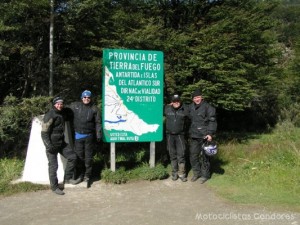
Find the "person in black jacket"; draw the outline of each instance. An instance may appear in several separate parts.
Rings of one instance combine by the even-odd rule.
[[[92,94],[89,90],[84,90],[81,95],[81,102],[77,102],[71,103],[70,107],[73,112],[73,123],[75,134],[75,151],[78,158],[78,162],[76,168],[76,177],[78,182],[84,181],[87,182],[87,187],[89,187],[91,179],[92,171],[93,159],[93,155],[96,143],[96,140],[100,141],[102,136],[101,129],[101,120],[100,113],[97,107],[93,105],[91,100]]]
[[[169,154],[171,162],[172,172],[172,180],[175,181],[179,178],[184,182],[188,181],[187,180],[186,175],[185,165],[186,167],[185,155],[186,147],[184,131],[187,114],[187,108],[182,103],[180,99],[179,95],[173,95],[171,99],[171,103],[165,106],[164,114],[166,119],[166,129],[167,147]]]
[[[63,104],[63,100],[60,96],[53,99],[53,108],[45,114],[43,118],[42,125],[41,136],[44,144],[46,148],[46,153],[48,160],[48,166],[50,185],[53,192],[59,195],[64,195],[64,192],[59,188],[58,183],[57,175],[58,165],[58,161],[57,157],[58,153],[62,154],[67,160],[65,169],[64,182],[66,184],[76,184],[75,180],[72,179],[74,174],[74,170],[76,162],[76,155],[70,145],[65,142],[65,138],[64,134],[65,128],[65,122],[70,116],[67,112]]]
[[[193,102],[189,106],[189,118],[191,119],[191,123],[189,131],[190,141],[190,161],[192,168],[193,172],[193,176],[191,180],[193,182],[200,178],[200,183],[206,182],[210,177],[210,158],[202,152],[202,145],[204,141],[212,141],[212,140],[217,128],[216,113],[215,108],[205,101],[202,97],[202,92],[198,89],[193,92],[192,97]],[[201,164],[199,163],[201,158]]]

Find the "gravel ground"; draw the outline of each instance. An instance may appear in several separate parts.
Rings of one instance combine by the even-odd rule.
[[[73,225],[114,224],[112,225],[124,224],[139,225],[148,224],[159,225],[177,224],[234,225],[236,224],[255,225],[261,224],[266,225],[300,225],[300,213],[285,211],[275,211],[259,206],[239,205],[231,203],[221,198],[215,194],[204,184],[197,182],[193,183],[189,181],[184,183],[179,180],[174,182],[170,179],[155,181],[144,181],[132,182],[120,185],[106,184],[101,181],[94,182],[90,188],[86,188],[83,182],[75,186],[70,185],[66,185],[64,190],[66,194],[62,196],[54,194],[50,190],[18,194],[13,196],[0,198],[0,225],[41,225],[56,224]]]

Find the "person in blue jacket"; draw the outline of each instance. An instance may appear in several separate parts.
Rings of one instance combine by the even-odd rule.
[[[73,112],[73,128],[75,132],[75,145],[74,149],[78,158],[78,162],[77,162],[75,179],[79,182],[83,181],[87,182],[87,187],[89,187],[91,181],[93,161],[93,156],[96,144],[96,141],[100,141],[102,137],[101,126],[101,120],[100,111],[97,106],[93,104],[91,99],[92,95],[91,91],[86,90],[81,93],[81,102],[72,102],[69,106]]]

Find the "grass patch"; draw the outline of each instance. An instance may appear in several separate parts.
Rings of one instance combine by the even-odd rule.
[[[284,123],[279,126],[270,134],[252,134],[240,135],[229,134],[226,139],[219,142],[219,152],[216,158],[212,159],[212,178],[207,184],[210,188],[225,198],[237,203],[246,204],[257,204],[269,207],[276,207],[290,210],[300,212],[300,178],[299,174],[300,168],[300,128],[295,128],[292,124]],[[109,168],[109,155],[108,151],[103,151],[95,156],[93,175],[107,183],[121,184],[134,180],[150,180],[163,179],[168,177],[171,170],[170,165],[164,166],[158,160],[155,168],[150,168],[148,163],[149,157],[149,152],[145,146],[141,145],[134,145],[130,147],[124,144],[119,146],[116,156],[116,162],[117,170],[113,173]],[[10,182],[20,177],[24,166],[24,161],[16,159],[0,159],[0,195],[10,195],[21,192],[49,189],[49,185],[41,185],[33,184],[28,182],[13,184]]]
[[[96,154],[94,158],[93,174],[93,178],[102,180],[107,183],[113,183],[118,184],[125,183],[131,180],[150,180],[163,179],[169,176],[168,172],[169,168],[165,168],[163,165],[158,163],[154,168],[150,168],[149,164],[147,163],[149,155],[149,151],[140,146],[132,146],[135,147],[140,147],[139,150],[133,150],[126,146],[117,152],[116,160],[117,170],[113,173],[109,168],[108,170],[109,154],[107,153]],[[23,192],[29,192],[41,190],[47,190],[51,187],[47,185],[36,184],[29,182],[12,183],[12,181],[16,180],[21,177],[25,162],[22,160],[14,158],[12,159],[5,158],[0,160],[0,196],[7,196]]]
[[[119,168],[114,172],[113,172],[109,169],[107,169],[103,170],[101,174],[102,180],[107,183],[112,183],[119,184],[128,182],[130,180],[147,180],[151,181],[154,180],[167,178],[169,175],[167,169],[163,165],[159,164],[157,164],[154,168],[150,168],[149,164],[145,163],[135,168],[128,170],[127,170],[123,167]]]
[[[23,168],[24,168],[24,162],[23,160],[15,159],[9,159],[5,158],[0,160],[0,195],[5,196],[7,196],[22,192],[27,192],[40,190],[49,189],[49,186],[45,185],[34,184],[29,182],[24,182],[20,183],[12,184],[12,182],[21,176]]]
[[[300,178],[299,174],[300,168],[300,129],[286,124],[282,124],[271,134],[263,134],[255,139],[251,139],[247,142],[237,143],[228,142],[219,146],[219,153],[218,158],[222,159],[222,162],[227,162],[222,165],[223,174],[213,174],[213,178],[208,184],[211,188],[224,197],[237,203],[254,204],[260,204],[265,206],[269,206],[286,208],[291,210],[300,211]]]
[[[108,164],[104,164],[101,170],[99,171],[101,179],[106,183],[111,183],[120,184],[125,183],[131,180],[147,180],[151,181],[154,180],[167,178],[169,175],[168,170],[169,172],[170,168],[165,168],[162,164],[158,162],[154,168],[150,168],[149,162],[149,150],[142,145],[136,145],[132,144],[130,145],[123,143],[118,148],[116,156],[116,166],[117,168],[115,172],[111,171],[108,167]],[[106,163],[110,160],[108,152],[105,154],[100,154],[94,158],[97,160],[99,165],[104,160]],[[130,147],[135,147],[139,149],[133,149]],[[97,167],[100,168],[101,166]]]

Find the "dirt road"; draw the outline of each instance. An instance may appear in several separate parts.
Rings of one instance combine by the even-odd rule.
[[[9,197],[0,198],[0,225],[47,225],[53,224],[76,225],[95,225],[102,224],[107,225],[111,224],[116,225],[122,224],[138,225],[151,224],[156,225],[197,224],[214,225],[218,224],[231,225],[249,224],[283,225],[287,224],[292,225],[300,225],[300,213],[276,211],[271,211],[262,207],[238,205],[230,203],[222,199],[209,190],[206,184],[202,185],[197,182],[193,183],[189,181],[183,184],[180,180],[175,182],[169,179],[157,181],[142,181],[119,185],[106,184],[101,181],[94,182],[89,190],[81,184],[74,187],[68,186],[65,189],[66,194],[63,196],[54,195],[51,191],[41,191],[29,193],[24,193]]]

